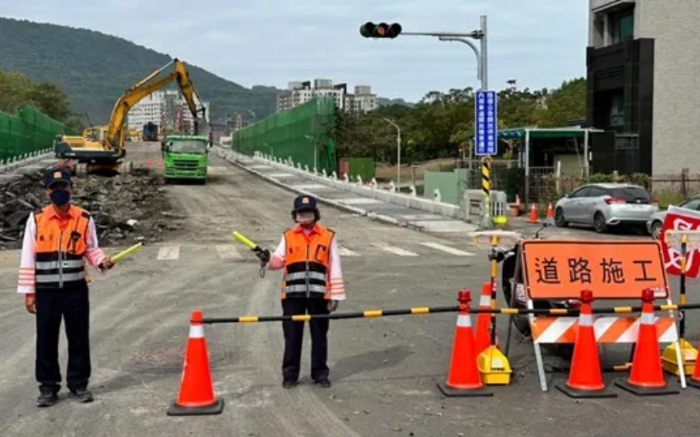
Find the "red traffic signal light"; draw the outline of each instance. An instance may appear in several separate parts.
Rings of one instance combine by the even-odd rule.
[[[360,27],[360,33],[363,37],[368,38],[395,38],[400,35],[402,30],[402,26],[398,23],[394,23],[390,25],[386,23],[381,23],[377,24],[370,22],[368,22]]]

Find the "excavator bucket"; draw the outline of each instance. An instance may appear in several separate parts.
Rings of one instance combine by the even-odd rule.
[[[211,127],[207,121],[206,119],[198,117],[196,121],[197,130],[196,134],[200,136],[209,136],[212,131]]]

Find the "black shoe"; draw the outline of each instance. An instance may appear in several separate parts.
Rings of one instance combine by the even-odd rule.
[[[81,403],[88,403],[93,401],[94,399],[92,394],[89,390],[85,389],[80,389],[76,390],[71,390],[69,396],[73,399],[77,400]]]
[[[298,381],[297,380],[285,379],[283,382],[283,388],[288,389],[295,387],[298,383]]]
[[[57,393],[54,392],[50,393],[42,393],[37,399],[37,407],[43,408],[53,406],[58,400]]]
[[[315,383],[316,384],[323,388],[328,388],[332,385],[330,380],[326,378],[324,379],[314,380]]]

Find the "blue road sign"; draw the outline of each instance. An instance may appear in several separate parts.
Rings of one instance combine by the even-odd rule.
[[[498,132],[497,105],[497,96],[495,91],[478,91],[475,100],[475,118],[476,133],[475,140],[476,144],[475,153],[478,156],[485,156],[496,155],[498,142],[497,136]]]

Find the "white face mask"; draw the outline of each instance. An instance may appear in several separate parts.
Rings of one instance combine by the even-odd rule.
[[[307,226],[314,223],[315,219],[315,215],[314,212],[301,212],[296,214],[296,221],[303,226]]]

